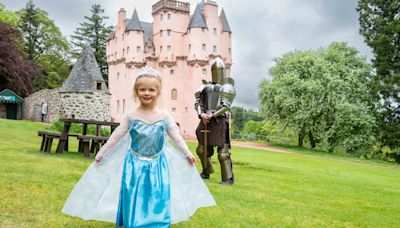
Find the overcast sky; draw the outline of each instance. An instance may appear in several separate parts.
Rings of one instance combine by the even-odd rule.
[[[369,60],[372,56],[370,48],[366,46],[359,32],[358,16],[356,10],[357,0],[250,0],[246,1],[240,0],[216,0],[219,9],[224,8],[228,21],[233,32],[232,37],[233,46],[232,51],[233,57],[232,76],[236,82],[237,96],[233,105],[254,109],[258,108],[257,94],[259,81],[268,76],[268,69],[274,64],[273,59],[293,50],[308,50],[327,46],[333,41],[347,42],[350,46],[355,47]],[[84,19],[84,15],[90,15],[91,4],[100,4],[105,10],[105,15],[109,16],[108,25],[116,25],[118,10],[122,7],[126,9],[129,18],[136,7],[141,21],[152,22],[151,7],[157,0],[69,0],[58,1],[40,0],[33,0],[36,5],[48,12],[49,16],[61,30],[64,36],[69,37]],[[28,0],[0,0],[6,9],[14,11],[22,8]],[[194,0],[188,0],[191,4],[191,14],[198,1]]]

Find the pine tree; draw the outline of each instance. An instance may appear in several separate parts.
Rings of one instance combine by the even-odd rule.
[[[359,14],[360,32],[364,37],[366,42],[372,49],[374,54],[373,63],[377,74],[374,80],[375,92],[380,98],[382,104],[379,112],[380,126],[379,131],[383,145],[391,147],[393,150],[396,146],[400,152],[400,36],[400,0],[359,0],[357,10]],[[400,161],[400,153],[398,155]]]
[[[105,22],[109,17],[103,15],[104,11],[99,4],[93,4],[91,10],[91,17],[85,16],[85,22],[80,23],[80,27],[76,28],[74,35],[71,36],[74,47],[74,55],[75,57],[79,56],[80,51],[87,41],[90,44],[94,51],[95,56],[101,71],[106,82],[108,82],[108,66],[106,60],[106,50],[105,41],[107,37],[111,34],[112,30],[112,26],[107,26]]]

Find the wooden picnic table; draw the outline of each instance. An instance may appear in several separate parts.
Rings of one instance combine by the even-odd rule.
[[[87,126],[90,125],[96,125],[96,136],[100,136],[101,132],[101,127],[104,126],[110,126],[111,128],[111,133],[114,131],[117,126],[119,126],[119,123],[113,122],[99,121],[95,120],[77,119],[64,119],[60,120],[64,123],[64,125],[59,141],[56,152],[58,153],[62,153],[66,147],[68,140],[69,130],[71,126],[72,123],[76,123],[84,125],[83,126],[83,130],[82,135],[86,135],[87,133]]]

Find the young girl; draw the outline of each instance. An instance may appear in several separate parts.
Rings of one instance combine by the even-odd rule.
[[[171,223],[175,223],[186,220],[200,207],[217,205],[194,166],[195,160],[180,134],[176,124],[168,112],[156,108],[156,101],[160,94],[161,82],[158,72],[148,66],[141,69],[134,85],[134,95],[140,101],[140,105],[135,111],[127,113],[118,127],[96,156],[95,163],[90,166],[72,191],[62,211],[67,214],[89,220],[95,220],[115,222],[117,226],[132,227],[169,227]],[[169,145],[167,135],[171,138],[181,153],[177,153],[175,148]]]

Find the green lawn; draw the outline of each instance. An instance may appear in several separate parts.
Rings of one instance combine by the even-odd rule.
[[[173,227],[346,227],[399,227],[400,215],[400,167],[395,165],[351,158],[325,155],[302,152],[291,154],[262,151],[253,149],[232,148],[236,182],[234,186],[220,186],[220,174],[218,170],[206,183],[219,206],[210,208],[202,208],[187,222],[181,223]],[[0,227],[114,227],[112,223],[88,222],[62,214],[61,209],[71,190],[87,167],[92,161],[77,153],[47,154],[39,152],[40,140],[36,133],[39,129],[45,128],[43,124],[24,121],[0,120]],[[216,156],[214,156],[214,163],[219,170]],[[190,148],[194,151],[195,144],[189,143]],[[76,151],[76,142],[70,147]],[[53,146],[54,153],[57,142]]]

